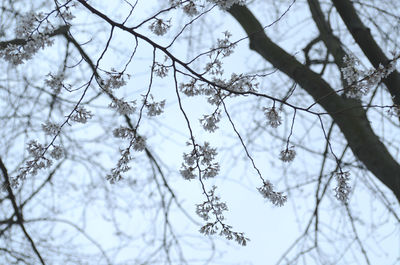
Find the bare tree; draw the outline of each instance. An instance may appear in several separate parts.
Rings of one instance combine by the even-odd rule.
[[[384,249],[376,250],[388,232],[390,238],[398,237],[400,189],[399,141],[397,135],[400,118],[400,74],[395,66],[400,54],[400,5],[394,0],[268,1],[217,0],[117,1],[56,0],[27,2],[18,0],[1,2],[0,57],[3,61],[0,88],[2,145],[0,151],[0,165],[2,180],[0,231],[2,262],[9,264],[186,264],[218,262],[219,242],[217,235],[246,247],[251,238],[224,218],[229,204],[218,194],[231,192],[223,182],[231,176],[244,185],[251,183],[251,189],[267,202],[265,209],[283,206],[288,202],[296,209],[302,207],[299,236],[282,254],[276,264],[372,264],[380,258],[386,262],[399,262],[400,255]],[[197,184],[197,194],[185,198],[183,186]],[[191,209],[191,200],[196,201],[195,210]],[[246,177],[236,177],[243,171]]]

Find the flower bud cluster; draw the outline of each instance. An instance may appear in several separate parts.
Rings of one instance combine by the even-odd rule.
[[[350,55],[346,55],[343,59],[345,66],[341,69],[343,76],[347,83],[348,87],[345,88],[345,92],[348,97],[358,99],[365,95],[369,92],[371,88],[379,84],[381,80],[385,78],[393,72],[396,68],[396,64],[398,57],[396,57],[384,66],[381,63],[376,69],[364,70],[359,69],[359,61],[355,57]]]
[[[289,162],[293,161],[296,155],[296,151],[294,150],[294,146],[292,146],[289,148],[287,147],[286,149],[281,151],[280,154],[280,160],[282,160],[284,162]]]
[[[58,160],[64,157],[64,150],[61,146],[52,144],[48,146],[44,146],[35,140],[30,140],[27,145],[27,150],[31,159],[25,162],[25,166],[19,168],[19,174],[15,177],[10,180],[11,185],[13,188],[17,188],[21,180],[25,180],[28,175],[32,175],[33,176],[37,174],[40,169],[50,168],[53,163],[53,159]],[[50,157],[46,157],[45,155],[51,147],[51,149],[49,153]]]
[[[340,201],[344,203],[346,203],[348,201],[350,192],[351,192],[351,187],[349,184],[350,177],[349,179],[350,174],[349,172],[345,172],[339,171],[341,172],[335,172],[335,178],[337,182],[337,185],[334,190],[336,194],[335,195],[336,198]]]
[[[211,147],[208,142],[204,142],[203,146],[196,144],[193,149],[190,153],[184,153],[183,157],[184,159],[184,163],[182,163],[182,168],[180,172],[184,179],[190,180],[195,178],[196,176],[194,173],[195,170],[198,169],[201,175],[200,176],[205,179],[215,177],[219,172],[219,164],[213,161],[217,153],[216,149]]]
[[[270,181],[266,180],[263,182],[263,186],[262,186],[256,189],[262,194],[262,196],[265,198],[271,201],[271,203],[275,205],[276,206],[283,206],[286,202],[288,197],[281,192],[275,192],[274,189],[273,185]]]
[[[267,122],[271,127],[276,128],[282,124],[282,119],[275,107],[269,108],[265,108],[264,106],[263,110],[268,122]]]
[[[200,228],[200,232],[205,235],[215,235],[220,229],[219,235],[224,236],[229,240],[233,239],[241,245],[245,246],[249,239],[245,237],[243,233],[232,231],[232,226],[227,225],[223,223],[224,217],[223,212],[227,211],[228,209],[227,205],[223,202],[220,201],[220,197],[215,195],[216,186],[213,186],[211,190],[207,194],[208,200],[200,204],[196,205],[196,212],[204,221],[210,221],[211,215],[215,218],[215,222],[209,222]]]

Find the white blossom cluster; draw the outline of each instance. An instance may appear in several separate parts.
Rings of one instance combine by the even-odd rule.
[[[0,57],[12,64],[16,65],[22,64],[27,60],[31,59],[39,50],[44,48],[47,46],[51,46],[54,42],[46,35],[41,34],[37,34],[31,36],[29,40],[25,44],[21,45],[10,44],[4,49],[0,50]]]
[[[198,14],[199,12],[197,8],[197,7],[193,1],[187,1],[189,2],[185,4],[182,9],[183,9],[184,13],[188,15],[189,16],[194,16]]]
[[[217,58],[211,61],[212,62],[207,63],[205,67],[204,66],[204,71],[212,75],[222,75],[224,71],[223,70],[222,66],[222,62]]]
[[[85,107],[78,106],[75,110],[70,117],[70,118],[72,121],[85,124],[87,121],[93,117],[93,114],[89,111],[84,108]]]
[[[19,174],[15,178],[11,178],[10,183],[13,188],[17,188],[19,184],[20,180],[25,180],[28,174],[33,175],[37,174],[38,170],[47,168],[51,167],[53,163],[53,159],[58,160],[64,157],[64,150],[61,146],[52,144],[51,146],[45,146],[34,140],[30,140],[27,145],[27,150],[31,159],[26,161],[25,165],[19,169]],[[45,156],[46,152],[49,152],[50,157]],[[51,148],[50,152],[47,151]]]
[[[222,103],[221,100],[227,96],[236,96],[239,94],[247,92],[256,92],[258,88],[258,83],[254,82],[253,78],[248,76],[242,75],[238,75],[233,73],[230,79],[226,80],[219,78],[212,78],[212,82],[207,84],[198,84],[196,87],[196,82],[197,81],[193,80],[189,83],[184,84],[180,84],[180,89],[185,95],[190,96],[203,95],[208,96],[207,100],[209,104],[218,106]]]
[[[163,100],[159,102],[154,101],[154,97],[150,94],[150,102],[149,100],[145,98],[144,101],[144,106],[145,106],[147,111],[147,115],[151,117],[153,116],[157,116],[163,113],[164,112],[165,102],[167,101]]]
[[[103,80],[100,81],[100,83],[103,89],[107,91],[108,91],[111,89],[117,89],[126,85],[126,82],[123,74],[118,72],[114,69],[111,69],[111,72],[107,72],[108,77],[105,81]],[[129,79],[129,74],[128,77]]]
[[[221,226],[221,230],[219,233],[220,236],[225,236],[226,239],[230,240],[234,239],[237,243],[243,246],[246,246],[248,241],[250,241],[249,238],[245,237],[244,234],[245,233],[232,231],[232,226],[227,225],[225,224],[221,224],[216,221],[217,222],[210,222],[200,228],[199,232],[205,235],[213,235],[217,233],[220,228],[218,227]]]
[[[36,30],[40,23],[44,18],[44,14],[42,13],[35,13],[31,12],[21,16],[21,17],[16,26],[15,31],[16,37],[26,39],[30,37]]]
[[[163,78],[167,76],[169,68],[166,66],[162,64],[156,62],[154,65],[153,71],[156,75],[157,76]]]
[[[203,146],[196,144],[193,149],[190,153],[184,153],[183,157],[184,159],[184,163],[182,163],[182,168],[180,172],[184,179],[190,180],[195,178],[196,176],[194,172],[196,168],[200,171],[202,178],[212,178],[216,176],[219,172],[219,164],[216,162],[212,162],[217,154],[216,149],[211,147],[208,142],[204,142]]]
[[[124,100],[124,98],[119,99],[113,96],[112,101],[109,105],[110,108],[114,109],[121,115],[129,115],[134,113],[136,109],[136,101],[134,101],[128,102]]]
[[[217,125],[220,120],[221,116],[221,112],[219,110],[209,115],[203,115],[203,118],[200,119],[200,122],[204,130],[208,131],[209,132],[213,132],[218,129],[218,125]]]
[[[253,80],[255,79],[253,78],[242,74],[238,75],[234,73],[231,76],[230,81],[229,79],[226,83],[225,81],[225,87],[231,91],[238,92],[256,92],[258,89],[259,84]]]
[[[282,119],[275,107],[269,108],[265,108],[264,106],[263,111],[264,109],[264,114],[266,117],[268,122],[267,122],[271,127],[276,128],[282,124]]]
[[[223,223],[224,217],[223,212],[228,210],[227,205],[223,202],[220,201],[220,197],[215,195],[216,186],[213,186],[211,190],[207,194],[208,200],[200,204],[196,205],[196,212],[203,220],[207,221],[211,219],[211,214],[215,218],[215,222],[209,222],[200,228],[200,232],[205,235],[215,235],[220,229],[219,236],[225,236],[229,240],[233,239],[241,245],[245,246],[249,239],[245,237],[243,233],[232,231],[232,226],[227,225]]]
[[[179,86],[179,90],[187,96],[190,97],[198,95],[201,95],[203,92],[201,86],[196,86],[196,81],[197,80],[193,79],[188,83],[181,83]]]
[[[208,193],[208,200],[204,202],[201,204],[197,204],[196,207],[196,214],[204,220],[207,221],[210,219],[210,212],[217,220],[221,221],[224,220],[223,212],[228,210],[226,203],[220,201],[220,197],[216,195],[215,194],[216,186],[213,186],[211,190]]]
[[[72,13],[70,9],[70,7],[66,6],[63,7],[65,8],[61,11],[59,11],[59,15],[63,18],[64,21],[68,23],[72,21],[75,17]],[[74,5],[73,3],[72,6]]]
[[[111,173],[106,176],[106,180],[110,181],[110,184],[114,184],[122,179],[122,173],[127,172],[130,168],[129,163],[132,159],[131,154],[131,147],[135,151],[143,151],[146,147],[146,142],[145,138],[137,135],[133,129],[126,127],[120,127],[113,130],[113,135],[118,138],[129,139],[130,143],[128,148],[120,150],[121,156],[117,163],[116,167],[111,169]]]
[[[346,203],[348,201],[350,192],[351,192],[351,187],[349,184],[350,177],[349,179],[350,174],[349,172],[345,172],[339,171],[341,172],[334,172],[337,183],[337,185],[334,190],[336,194],[335,195],[336,198],[340,201],[344,203]]]
[[[27,147],[28,152],[33,159],[38,161],[37,162],[39,168],[47,168],[51,166],[52,165],[52,161],[44,156],[48,148],[47,148],[41,144],[34,140],[31,140],[28,144],[28,149]],[[64,153],[63,148],[60,146],[56,145],[52,145],[52,149],[50,152],[50,157],[55,159],[58,160],[62,158]]]
[[[227,96],[235,96],[242,93],[249,92],[256,92],[259,84],[256,82],[254,82],[254,78],[240,74],[240,75],[233,73],[228,81],[220,78],[212,78],[211,83],[205,84],[202,83],[198,84],[196,79],[192,79],[189,83],[181,83],[179,86],[180,91],[189,97],[200,95],[208,96],[207,100],[209,104],[219,106],[221,103],[221,99]],[[215,74],[218,72],[210,72]]]
[[[55,159],[58,160],[62,158],[63,156],[64,158],[64,148],[60,147],[62,146],[57,145],[53,145],[53,148],[50,152],[50,156]]]
[[[377,69],[371,69],[366,71],[358,68],[359,62],[354,56],[350,55],[346,55],[343,59],[345,66],[341,70],[343,77],[346,81],[348,85],[345,90],[346,95],[351,98],[359,99],[364,95],[368,93],[371,88],[379,84],[383,78],[385,78],[393,72],[396,68],[396,64],[398,57],[392,60],[384,67],[381,63]]]
[[[45,81],[45,85],[49,87],[54,90],[54,91],[59,92],[64,85],[63,84],[64,79],[64,75],[63,73],[55,74],[50,73],[47,75],[48,77]]]
[[[49,37],[49,33],[51,32],[51,28],[49,24],[42,28],[42,29],[39,33],[40,22],[43,18],[43,14],[28,13],[22,17],[16,27],[15,32],[17,37],[22,39],[26,42],[20,45],[14,44],[10,44],[4,49],[0,50],[0,58],[2,58],[14,65],[18,65],[24,63],[24,61],[31,59],[39,50],[52,45],[53,41]]]
[[[165,34],[171,26],[170,21],[164,21],[166,20],[156,18],[156,19],[151,25],[150,23],[149,29],[155,34],[159,36],[161,36]]]
[[[131,161],[132,157],[131,159],[129,148],[128,149],[122,150],[121,151],[121,155],[116,167],[112,169],[111,170],[111,174],[106,175],[106,180],[110,182],[110,184],[114,184],[122,179],[122,173],[129,171],[130,167],[128,164]]]
[[[113,136],[117,138],[128,139],[130,140],[130,144],[129,148],[131,147],[136,151],[142,151],[145,149],[146,145],[146,139],[143,137],[137,134],[134,129],[129,128],[120,126],[120,127],[113,130]]]
[[[45,124],[42,124],[42,128],[46,135],[53,136],[57,135],[58,134],[60,130],[60,126],[58,124],[50,122],[46,122]]]
[[[256,189],[262,194],[262,196],[265,198],[271,201],[271,203],[275,205],[276,206],[283,206],[286,202],[288,197],[281,192],[278,192],[274,191],[274,189],[273,185],[270,181],[266,180],[263,182],[263,186],[262,186]]]
[[[231,43],[229,39],[232,35],[230,32],[226,31],[222,33],[224,33],[224,38],[222,39],[217,39],[217,50],[222,53],[223,56],[226,57],[232,54],[234,49],[237,46],[235,45],[237,44]]]
[[[126,127],[124,127],[120,126],[120,127],[113,130],[113,133],[114,137],[119,138],[125,139],[127,138],[129,139],[134,138],[135,134],[133,129]]]
[[[280,154],[280,160],[282,160],[284,162],[289,162],[293,161],[296,155],[296,151],[294,150],[294,146],[289,147],[291,148],[286,148],[286,149],[281,151]]]

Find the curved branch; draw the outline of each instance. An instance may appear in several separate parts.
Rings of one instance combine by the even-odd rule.
[[[378,136],[374,133],[370,125],[365,112],[359,101],[342,98],[331,88],[329,84],[316,73],[312,71],[302,64],[267,37],[261,24],[248,8],[244,6],[235,5],[227,11],[238,21],[249,37],[250,44],[250,48],[258,53],[275,67],[293,79],[326,110],[340,128],[355,156],[384,184],[392,191],[400,203],[400,166],[388,151],[384,144],[380,141]]]
[[[0,49],[4,49],[9,45],[23,45],[27,44],[28,40],[24,39],[17,38],[17,39],[10,40],[8,41],[4,41],[0,42]],[[49,34],[47,35],[50,37],[54,37],[54,36],[67,34],[68,31],[70,27],[69,25],[63,25],[65,26],[61,26]]]
[[[321,40],[323,41],[329,52],[334,57],[335,63],[339,68],[343,68],[343,59],[346,54],[343,48],[339,39],[333,34],[333,30],[328,22],[325,18],[319,2],[319,0],[307,0],[313,19],[319,31]]]
[[[18,206],[14,195],[12,189],[10,185],[8,173],[6,168],[1,158],[0,159],[0,169],[1,169],[4,180],[5,185],[4,186],[6,189],[8,193],[8,197],[10,200],[14,210],[17,218],[17,222],[21,228],[25,236],[30,243],[33,250],[40,261],[41,265],[45,265],[45,262],[31,237],[27,231],[24,225],[24,220],[21,212]]]
[[[352,35],[354,39],[358,45],[374,67],[378,68],[380,64],[385,65],[390,61],[386,56],[382,50],[373,38],[369,28],[364,25],[357,13],[351,1],[347,0],[332,0],[332,1],[346,26]],[[400,73],[394,70],[387,78],[383,79],[383,81],[392,96],[394,104],[400,105]]]

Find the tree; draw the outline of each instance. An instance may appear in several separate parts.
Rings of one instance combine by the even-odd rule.
[[[396,30],[400,24],[400,6],[393,0],[269,1],[213,0],[195,1],[185,0],[155,1],[152,12],[148,11],[149,1],[54,1],[6,1],[1,4],[1,25],[0,57],[3,61],[0,85],[2,110],[0,165],[2,182],[0,230],[2,261],[11,264],[107,264],[200,263],[206,261],[211,249],[210,261],[219,262],[213,254],[220,249],[221,240],[232,240],[245,247],[252,238],[226,218],[229,203],[218,193],[234,193],[225,181],[231,176],[268,201],[264,209],[277,216],[277,206],[287,207],[287,202],[306,219],[299,221],[301,233],[283,253],[277,264],[374,264],[376,260],[395,263],[400,257],[394,250],[373,251],[388,233],[392,244],[399,233],[400,171],[397,133],[400,119],[400,75],[395,66],[400,57]],[[189,237],[184,233],[200,229],[201,237]],[[230,19],[229,28],[217,18]],[[247,198],[241,194],[233,194],[242,200]],[[248,208],[257,203],[245,201]],[[196,204],[195,211],[191,209],[193,200]]]

